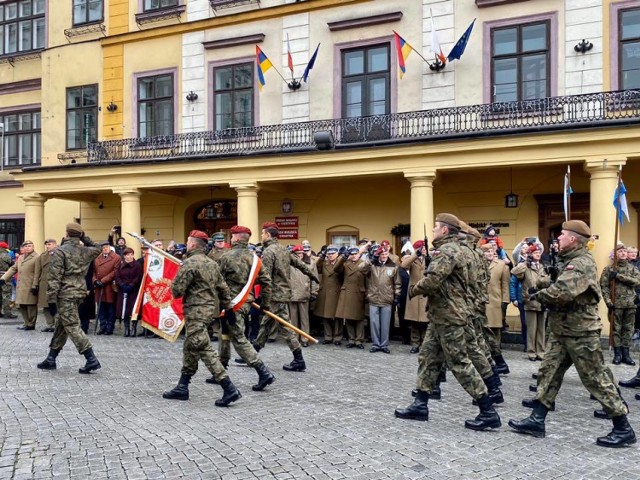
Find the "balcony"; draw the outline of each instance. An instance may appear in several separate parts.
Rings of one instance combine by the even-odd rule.
[[[270,154],[282,154],[317,150],[313,135],[317,132],[331,132],[334,149],[363,148],[381,145],[390,146],[450,139],[595,128],[640,123],[640,89],[548,98],[519,102],[507,102],[456,107],[365,117],[335,119],[179,134],[168,136],[102,141],[91,144],[88,149],[88,162],[99,163],[171,160],[185,159],[194,160]]]

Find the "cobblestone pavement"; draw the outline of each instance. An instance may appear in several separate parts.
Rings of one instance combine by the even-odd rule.
[[[557,411],[549,413],[545,440],[513,433],[507,425],[508,418],[521,418],[530,413],[519,402],[530,395],[531,372],[540,364],[529,362],[521,351],[504,352],[513,372],[503,379],[506,403],[498,408],[504,427],[493,432],[476,432],[464,429],[464,420],[476,416],[477,410],[450,374],[443,388],[443,401],[430,401],[430,420],[424,423],[393,418],[394,407],[411,402],[410,391],[414,388],[417,357],[408,353],[409,347],[393,343],[391,355],[341,347],[317,345],[303,350],[309,370],[304,373],[284,372],[280,367],[292,357],[283,341],[267,345],[262,356],[278,378],[264,393],[250,390],[258,375],[251,369],[233,364],[228,372],[244,396],[229,408],[217,408],[212,402],[221,396],[221,387],[204,383],[208,375],[202,364],[190,387],[191,399],[187,402],[164,400],[160,395],[177,384],[181,362],[181,345],[154,339],[93,336],[94,348],[104,368],[89,376],[77,374],[84,360],[70,345],[59,355],[57,371],[40,371],[34,366],[46,356],[50,334],[38,331],[25,332],[14,329],[18,323],[0,319],[0,479],[158,479],[162,478],[213,479],[473,479],[494,478],[505,479],[629,479],[640,478],[640,457],[636,446],[618,450],[596,447],[594,438],[610,431],[610,422],[593,418],[595,404],[581,385],[574,370],[570,370],[557,402]],[[640,403],[627,391],[631,408],[630,421],[640,434]],[[634,367],[614,367],[616,378],[633,376]]]

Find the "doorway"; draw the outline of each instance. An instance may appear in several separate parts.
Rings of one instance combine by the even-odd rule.
[[[218,232],[224,232],[226,242],[230,242],[230,228],[237,224],[237,200],[222,199],[220,200],[212,200],[201,206],[196,208],[193,220],[196,229],[206,232],[209,237]]]

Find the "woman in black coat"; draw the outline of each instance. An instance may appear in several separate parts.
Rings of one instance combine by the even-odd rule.
[[[116,274],[115,279],[118,290],[116,305],[116,317],[124,322],[124,337],[136,336],[137,322],[134,322],[133,331],[131,331],[131,315],[136,299],[142,277],[142,268],[139,262],[135,261],[134,252],[131,248],[126,248],[123,253],[124,260]]]

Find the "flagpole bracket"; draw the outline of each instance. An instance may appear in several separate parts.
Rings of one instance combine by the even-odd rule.
[[[296,91],[301,88],[301,84],[300,81],[294,79],[290,82],[287,83],[288,86],[290,90],[295,91]]]
[[[433,63],[428,63],[429,65],[430,70],[435,71],[433,72],[438,72],[444,69],[446,65],[446,63],[444,63],[439,59],[437,57]]]

